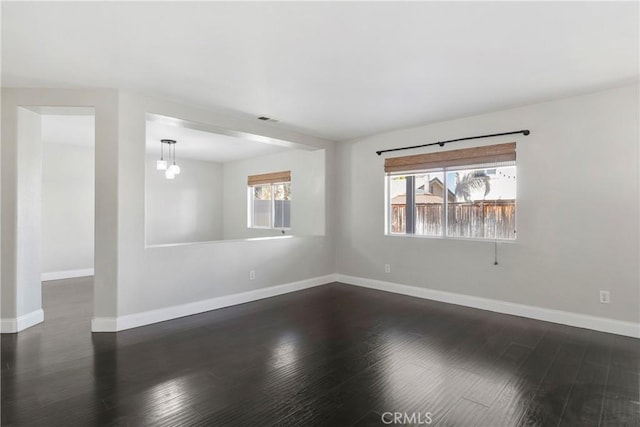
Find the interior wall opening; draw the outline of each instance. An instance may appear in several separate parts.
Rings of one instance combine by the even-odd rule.
[[[280,238],[290,236],[325,235],[325,150],[297,143],[242,132],[223,129],[208,125],[155,114],[147,114],[146,128],[145,191],[145,221],[147,246],[157,246],[259,238]]]
[[[95,109],[88,107],[41,107],[32,110],[40,115],[40,133],[42,146],[41,187],[41,236],[40,243],[41,253],[40,272],[42,284],[43,308],[65,306],[65,310],[52,310],[51,315],[67,315],[76,319],[83,319],[83,329],[89,328],[93,310],[93,293],[95,226]]]

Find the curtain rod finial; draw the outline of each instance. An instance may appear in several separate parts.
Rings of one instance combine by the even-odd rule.
[[[376,153],[379,157],[380,156],[382,152],[380,151],[376,151]]]
[[[528,130],[524,130],[523,133],[525,136],[529,135],[530,133],[530,131]]]

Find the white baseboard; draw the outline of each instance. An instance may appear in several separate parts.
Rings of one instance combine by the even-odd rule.
[[[117,318],[113,317],[93,317],[91,323],[91,332],[116,332],[121,329],[118,329]]]
[[[426,299],[486,310],[495,312],[540,320],[599,331],[617,334],[636,338],[640,338],[640,324],[636,323],[576,313],[525,305],[503,301],[436,290],[359,277],[337,274],[336,281],[348,284]]]
[[[101,317],[92,319],[92,332],[115,332],[187,316],[262,299],[309,288],[337,281],[343,283],[421,298],[523,317],[632,337],[640,338],[640,324],[612,319],[521,304],[418,287],[371,279],[338,274],[334,274],[305,280],[185,304],[116,317]]]
[[[92,332],[115,332],[147,325],[196,314],[262,299],[326,284],[335,281],[335,275],[323,276],[285,284],[233,294],[185,304],[116,317],[98,317],[92,319]]]
[[[17,318],[6,318],[0,319],[0,333],[16,333],[42,322],[43,322],[44,318],[44,313],[42,309],[39,309],[21,316]]]
[[[49,281],[65,279],[81,277],[94,276],[94,268],[89,269],[71,270],[63,271],[41,273],[41,281]]]

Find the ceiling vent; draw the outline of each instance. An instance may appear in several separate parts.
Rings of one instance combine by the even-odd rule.
[[[262,116],[258,117],[258,120],[275,123],[279,122],[279,120],[277,119],[265,116]]]

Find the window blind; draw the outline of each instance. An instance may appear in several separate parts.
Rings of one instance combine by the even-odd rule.
[[[433,169],[478,164],[504,162],[512,162],[516,160],[516,142],[462,149],[399,157],[385,159],[385,163],[384,168],[386,173]]]
[[[252,186],[262,184],[278,183],[291,181],[291,171],[282,171],[280,172],[276,172],[256,175],[252,175],[248,176],[248,186]]]

